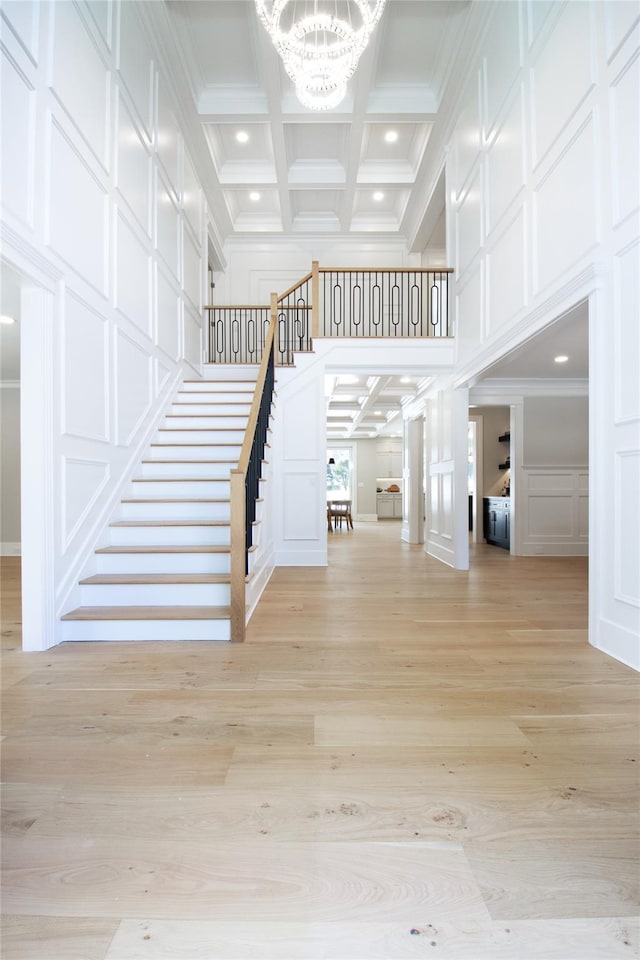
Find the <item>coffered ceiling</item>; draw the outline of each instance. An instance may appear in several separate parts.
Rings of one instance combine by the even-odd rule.
[[[379,436],[401,436],[403,431],[402,407],[412,401],[428,384],[429,378],[412,376],[352,374],[336,374],[325,376],[325,392],[327,416],[327,438],[329,442],[335,440],[372,438]]]
[[[426,208],[429,198],[415,193],[433,125],[470,5],[469,0],[389,0],[341,105],[329,111],[312,111],[299,105],[292,84],[256,12],[254,0],[168,0],[178,51],[190,82],[215,173],[219,204],[217,224],[223,240],[232,235],[393,235],[407,239],[417,203]]]

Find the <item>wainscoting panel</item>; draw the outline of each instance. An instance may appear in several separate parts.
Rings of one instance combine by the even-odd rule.
[[[118,310],[134,324],[149,339],[152,335],[151,286],[151,259],[149,250],[139,239],[123,217],[119,215],[117,219],[116,238],[115,303]]]
[[[109,477],[109,464],[104,461],[63,457],[62,462],[63,477],[62,482],[63,499],[62,504],[62,523],[63,549],[67,549],[94,504],[98,499]]]
[[[457,226],[457,253],[456,257],[458,274],[462,275],[476,255],[481,243],[481,177],[480,166],[478,165],[455,215]]]
[[[202,321],[200,315],[184,304],[184,357],[192,366],[197,367],[201,361],[202,351]]]
[[[528,287],[526,270],[526,222],[524,209],[520,208],[511,222],[505,227],[504,231],[492,244],[487,256],[487,334],[490,336],[510,321],[526,306],[527,296],[523,297],[523,291],[527,291]]]
[[[183,164],[183,209],[186,220],[193,233],[194,239],[198,240],[202,234],[202,192],[192,164],[188,155],[185,150]]]
[[[106,319],[74,295],[70,290],[66,292],[62,338],[63,394],[61,434],[105,442],[109,440],[108,412],[109,408],[108,381],[108,331]]]
[[[168,97],[164,83],[161,78],[158,83],[158,119],[157,144],[158,158],[162,166],[166,181],[177,199],[180,193],[179,172],[179,153],[181,146],[181,139],[177,122],[169,104]]]
[[[198,311],[202,308],[202,279],[201,267],[202,263],[201,250],[197,248],[188,229],[183,228],[183,288],[194,309]]]
[[[493,130],[504,103],[505,92],[509,92],[516,80],[521,67],[520,14],[524,9],[523,5],[509,2],[501,7],[500,16],[496,18],[494,28],[487,36],[486,55],[483,62],[485,86],[486,125],[485,137]]]
[[[590,115],[548,174],[536,188],[533,195],[533,215],[535,254],[537,268],[534,272],[534,293],[540,293],[585,255],[598,241],[598,206],[594,203],[584,203],[584,196],[598,197],[599,193],[596,158],[594,118]]]
[[[146,136],[150,142],[152,138],[153,92],[153,61],[148,42],[142,28],[133,3],[120,3],[120,43],[119,72]]]
[[[592,39],[589,4],[581,3],[570,3],[565,6],[554,25],[550,36],[533,66],[532,88],[533,114],[533,156],[534,166],[545,156],[589,92],[593,82],[593,55],[586,55],[582,43],[576,43],[576,37]]]
[[[638,108],[638,92],[640,88],[640,58],[636,54],[623,68],[619,76],[615,80],[610,93],[612,154],[614,161],[612,168],[613,190],[613,207],[614,223],[618,223],[638,209],[640,205],[640,177],[637,173],[640,169],[640,112]]]
[[[82,137],[100,163],[107,169],[109,165],[109,150],[108,129],[110,78],[109,71],[75,4],[66,2],[51,5],[51,12],[54,18],[54,40],[52,54],[50,85],[52,92],[73,122]]]
[[[324,437],[308,429],[309,417],[308,411],[315,409],[317,404],[317,385],[312,382],[303,386],[291,396],[283,411],[283,460],[288,461],[317,461],[321,454],[320,446],[324,444]]]
[[[640,275],[640,242],[636,241],[629,247],[617,255],[614,261],[614,300],[617,319],[621,321],[619,313],[623,308],[631,316],[636,318],[636,322],[628,325],[624,331],[621,323],[614,324],[615,378],[615,422],[619,424],[635,420],[637,422],[640,415],[640,383],[638,375],[638,357],[640,357],[640,325],[637,321],[640,316],[640,292],[638,284]]]
[[[525,184],[524,100],[524,87],[520,85],[506,114],[487,152],[486,159],[487,181],[487,222],[486,231],[489,236]]]
[[[25,0],[19,3],[8,3],[3,5],[2,15],[10,25],[22,48],[34,65],[37,65],[39,57],[39,11],[40,3],[36,0]],[[3,88],[3,97],[7,95]]]
[[[55,121],[50,125],[51,157],[49,177],[49,244],[75,272],[94,287],[99,293],[107,294],[107,270],[106,258],[108,247],[107,195],[105,189],[89,168]]]
[[[181,300],[174,282],[166,276],[162,267],[156,263],[157,330],[157,346],[174,362],[179,359],[180,351],[180,320]]]
[[[283,502],[282,506],[283,526],[283,540],[317,541],[320,537],[320,532],[318,518],[318,480],[317,471],[314,467],[308,471],[300,470],[287,470],[283,477]]]
[[[33,227],[34,185],[35,109],[36,105],[35,93],[28,79],[5,48],[0,50],[1,62],[0,80],[3,100],[12,104],[13,121],[11,136],[0,137],[2,180],[1,202],[3,210],[8,211],[16,217],[27,227]],[[15,8],[21,4],[12,4]]]
[[[460,195],[480,152],[481,140],[480,102],[479,85],[479,72],[474,71],[468,82],[463,99],[463,104],[456,125],[452,141],[453,171],[452,186],[457,200]]]
[[[121,330],[116,330],[116,367],[117,371],[116,388],[116,416],[117,434],[116,443],[128,446],[150,407],[151,399],[151,358],[145,349],[131,339]]]
[[[640,584],[640,552],[638,548],[638,534],[640,530],[640,504],[635,494],[640,488],[640,450],[620,451],[616,456],[616,494],[614,498],[615,508],[615,595],[617,600],[638,608],[638,584]],[[624,511],[620,508],[622,504],[626,505]]]
[[[583,468],[560,470],[523,470],[521,477],[521,492],[515,506],[522,525],[522,555],[545,555],[578,556],[588,554],[588,471]]]
[[[179,241],[180,219],[179,212],[174,201],[170,190],[158,173],[156,183],[157,194],[156,201],[157,235],[156,240],[158,251],[169,270],[176,279],[180,281],[181,275],[179,253]]]
[[[146,234],[151,236],[151,208],[150,203],[152,168],[150,155],[144,141],[144,136],[135,122],[122,97],[120,95],[118,109],[118,130],[116,182],[120,195],[130,211]]]

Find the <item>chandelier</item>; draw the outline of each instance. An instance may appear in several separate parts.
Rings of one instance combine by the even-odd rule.
[[[347,82],[356,70],[358,62],[383,11],[385,0],[255,0],[258,14],[283,62],[285,70],[294,83],[297,97],[302,105],[315,110],[329,109],[338,105],[346,94]]]

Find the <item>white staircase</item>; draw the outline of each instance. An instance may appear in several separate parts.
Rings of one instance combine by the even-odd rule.
[[[258,367],[217,367],[214,380],[185,381],[141,464],[140,474],[131,482],[129,494],[121,500],[120,515],[109,525],[109,545],[95,551],[96,573],[80,581],[80,606],[63,615],[64,640],[230,640],[230,472],[237,464],[253,397]]]

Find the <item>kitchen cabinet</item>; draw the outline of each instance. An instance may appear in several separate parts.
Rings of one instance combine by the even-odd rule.
[[[487,543],[510,550],[510,514],[511,502],[509,497],[487,497],[483,499],[484,535]]]
[[[381,493],[377,495],[377,513],[378,519],[402,519],[403,512],[402,503],[402,493]]]

